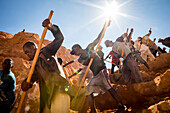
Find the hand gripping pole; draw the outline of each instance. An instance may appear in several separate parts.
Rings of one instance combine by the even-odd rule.
[[[83,83],[83,82],[85,79],[89,69],[93,61],[93,59],[92,57],[89,63],[85,73],[80,83],[80,85],[77,92],[74,97],[72,101],[70,102],[73,103],[74,103],[75,100],[78,95],[79,92],[81,87],[82,87]],[[102,40],[102,38],[103,38],[109,23],[109,20],[107,20],[105,25],[103,29],[103,31],[101,35],[100,39],[97,46],[95,50],[95,54],[96,53],[100,44]]]
[[[42,45],[44,39],[47,31],[47,27],[45,27],[42,34],[39,44],[39,45],[35,54],[31,68],[28,75],[27,82],[30,82],[34,69],[39,55]],[[22,104],[24,100],[26,93],[24,90],[23,93],[21,97],[19,105],[16,113],[20,113],[21,111]],[[53,12],[51,9],[48,19],[51,20],[54,10]]]

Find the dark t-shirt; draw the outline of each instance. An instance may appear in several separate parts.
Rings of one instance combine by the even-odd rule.
[[[88,66],[89,63],[91,58],[92,58],[92,53],[94,57],[93,56],[93,61],[90,67],[91,71],[93,72],[93,76],[96,76],[101,70],[106,68],[105,65],[104,61],[96,54],[94,53],[93,46],[90,46],[93,44],[89,45],[86,49],[83,50],[86,51],[86,54],[82,55],[84,54],[81,54],[78,60],[79,62],[86,66]]]
[[[35,81],[39,82],[40,92],[40,112],[42,112],[46,104],[47,105],[49,109],[51,106],[51,101],[53,97],[53,95],[57,89],[58,87],[55,85],[62,86],[68,84],[68,82],[65,78],[64,72],[63,71],[57,60],[57,58],[55,55],[58,50],[60,47],[62,43],[64,38],[58,26],[54,25],[53,24],[53,28],[51,31],[53,34],[55,38],[53,42],[52,42],[45,47],[41,49],[38,59],[37,63],[36,64],[34,72],[31,79],[31,82],[35,82]]]

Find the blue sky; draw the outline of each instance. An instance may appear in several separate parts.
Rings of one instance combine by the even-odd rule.
[[[37,33],[41,37],[43,29],[41,25],[43,20],[47,18],[51,9],[55,12],[52,18],[52,22],[60,27],[65,37],[63,45],[70,50],[73,44],[78,43],[84,48],[97,37],[102,28],[105,21],[105,17],[102,17],[93,21],[96,17],[100,16],[103,12],[100,8],[93,7],[95,3],[96,6],[105,7],[105,0],[1,0],[0,3],[1,4],[0,11],[1,16],[0,23],[0,31],[8,32],[14,35],[24,29],[28,32]],[[126,3],[125,5],[119,8],[119,11],[125,14],[131,16],[117,16],[116,18],[119,25],[113,20],[110,27],[108,28],[104,37],[101,43],[105,56],[108,54],[111,49],[104,46],[104,42],[106,39],[110,39],[114,41],[116,38],[125,32],[127,28],[134,28],[134,32],[131,39],[135,40],[139,36],[143,36],[148,32],[151,27],[152,29],[151,39],[156,38],[156,42],[158,46],[165,47],[157,43],[158,38],[164,38],[170,35],[170,0],[117,0],[118,4],[122,4]],[[48,31],[45,39],[53,40],[53,37],[49,31]],[[88,4],[93,4],[93,6],[87,5]]]

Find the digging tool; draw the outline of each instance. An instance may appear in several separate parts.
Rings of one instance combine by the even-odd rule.
[[[31,79],[35,66],[40,52],[40,50],[42,46],[43,41],[45,37],[47,31],[47,27],[45,27],[42,34],[39,45],[35,54],[31,68],[28,75],[27,82],[29,83]],[[23,93],[21,97],[19,105],[16,113],[20,113],[21,111],[22,104],[26,95],[26,91],[23,91]],[[51,20],[54,10],[53,12],[51,9],[48,19]]]
[[[119,78],[118,79],[114,81],[117,81],[121,78],[122,74],[120,72],[122,60],[120,60],[119,69],[118,68],[118,73],[114,73],[115,78]],[[121,55],[121,57],[123,57],[125,45],[126,43],[128,31],[128,27],[126,33],[126,34],[123,47]]]
[[[64,66],[63,65],[63,70],[65,74],[66,78],[68,81],[71,86],[72,84],[70,80],[67,72]]]
[[[71,107],[75,105],[76,105],[77,100],[78,102],[77,97],[83,84],[83,82],[85,79],[89,69],[93,61],[93,59],[92,57],[89,63],[86,71],[83,77],[81,83],[80,81],[80,85],[77,91],[77,92],[74,97],[72,101],[71,102]],[[95,54],[96,53],[101,42],[104,35],[104,33],[105,33],[109,23],[110,19],[108,20],[106,20],[106,22],[103,28],[103,31],[100,37],[100,39],[97,46],[95,50]],[[83,103],[82,102],[82,104],[83,104]]]
[[[124,51],[125,46],[127,38],[127,35],[126,36],[124,42],[123,49],[122,50],[121,57],[123,57]],[[118,74],[121,68],[121,65],[122,61],[120,60],[119,71],[118,70]],[[128,27],[127,30],[126,34],[129,34],[128,33]]]

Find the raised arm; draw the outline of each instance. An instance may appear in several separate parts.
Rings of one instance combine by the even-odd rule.
[[[126,33],[123,34],[115,40],[118,42],[124,42],[124,40]]]
[[[52,41],[54,42],[52,42],[42,49],[42,52],[45,52],[45,55],[50,55],[48,56],[55,55],[58,50],[62,44],[62,43],[64,39],[64,37],[62,33],[57,25],[52,25],[52,24],[49,19],[47,19],[43,21],[42,25],[43,27],[47,27],[47,29],[51,31],[55,39]]]
[[[110,25],[110,21],[111,23],[110,19],[108,25],[106,21],[101,31],[98,36],[93,42],[89,44],[87,48],[90,49],[94,49],[94,48],[98,43],[103,32],[105,27],[109,27]]]
[[[149,33],[144,36],[143,35],[143,39],[148,39],[152,32],[150,27]]]
[[[133,28],[132,28],[128,36],[127,37],[127,42],[129,42],[130,44],[132,35],[133,31]]]

